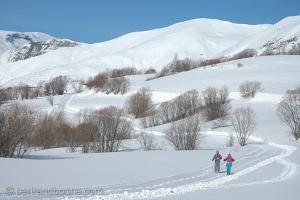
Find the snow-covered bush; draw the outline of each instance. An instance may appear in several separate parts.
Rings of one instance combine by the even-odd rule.
[[[232,125],[239,143],[241,146],[245,146],[250,136],[253,132],[255,128],[256,124],[255,117],[255,113],[251,108],[247,107],[246,108],[242,107],[241,108],[237,108],[232,114],[231,119]]]
[[[290,89],[287,94],[283,97],[283,100],[279,103],[278,108],[278,112],[281,119],[285,124],[289,127],[292,134],[295,138],[297,141],[300,137],[300,91],[296,90],[293,91],[293,93]]]
[[[239,90],[241,94],[242,97],[244,98],[255,97],[255,96],[257,92],[262,90],[261,83],[262,82],[254,81],[246,81],[244,82],[240,85]]]
[[[204,130],[204,126],[205,124],[203,120],[201,118],[199,114],[197,114],[193,116],[179,121],[173,122],[172,123],[170,127],[165,131],[166,135],[166,139],[173,145],[176,150],[194,150],[198,148],[200,142],[201,136]]]

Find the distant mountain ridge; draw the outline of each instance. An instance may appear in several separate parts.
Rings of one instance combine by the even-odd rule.
[[[70,43],[64,41],[42,33],[36,33],[28,36],[25,36],[31,33],[18,33],[20,36],[15,37],[11,31],[9,37],[3,38],[3,31],[0,32],[0,75],[5,83],[12,84],[22,81],[34,84],[39,80],[45,80],[53,76],[64,74],[72,77],[85,79],[89,76],[94,75],[109,68],[118,68],[128,66],[144,69],[151,67],[159,70],[172,60],[175,54],[178,58],[205,59],[216,58],[224,56],[230,56],[249,48],[254,49],[260,54],[266,51],[288,49],[300,43],[300,16],[294,16],[285,18],[274,25],[269,24],[257,25],[237,24],[225,21],[214,19],[195,19],[179,23],[166,27],[147,31],[130,33],[109,41],[99,43],[89,44],[79,43],[71,41]],[[6,48],[6,54],[1,52]],[[51,40],[60,42],[49,42]]]

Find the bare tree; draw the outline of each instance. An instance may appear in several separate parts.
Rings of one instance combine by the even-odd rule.
[[[129,113],[133,114],[136,118],[144,117],[146,116],[146,112],[151,108],[153,103],[152,100],[152,91],[151,93],[150,89],[146,88],[142,87],[144,88],[141,88],[135,93],[129,96],[125,104],[125,106]]]
[[[248,107],[244,108],[243,107],[235,110],[231,117],[231,119],[232,125],[236,134],[238,141],[241,146],[245,146],[250,136],[254,130],[256,125],[255,117],[255,113],[252,109]]]
[[[67,131],[69,131],[70,125],[66,122],[63,111],[58,111],[48,114],[42,115],[38,118],[40,119],[37,128],[35,140],[35,146],[41,147],[44,149],[55,147],[63,146],[67,144],[66,139]]]
[[[205,107],[205,111],[207,120],[211,120],[220,119],[220,123],[223,124],[226,120],[228,116],[228,114],[231,108],[229,98],[229,93],[227,88],[225,87],[221,87],[223,88],[219,89],[212,87],[208,87],[202,94],[204,102]]]
[[[256,93],[261,90],[262,90],[261,83],[256,81],[246,81],[242,83],[239,88],[240,92],[242,97],[246,98],[253,97],[251,98],[255,97]]]
[[[60,95],[64,94],[64,93],[69,82],[69,78],[66,76],[59,76],[55,77],[49,80],[48,84],[47,85],[51,88],[53,96],[54,95]]]
[[[115,78],[109,79],[106,83],[104,87],[104,91],[108,94],[110,93],[119,94],[124,94],[128,92],[130,88],[130,83],[129,79],[128,79],[124,77],[119,77],[121,78]]]
[[[72,80],[71,83],[71,85],[75,93],[79,93],[83,91],[83,83],[85,83],[81,80]]]
[[[165,131],[166,135],[166,139],[173,145],[176,150],[193,150],[197,149],[200,142],[200,140],[202,133],[204,129],[204,123],[202,119],[200,117],[198,114],[191,117],[175,122],[173,122],[169,128]]]
[[[24,104],[12,104],[0,110],[0,157],[13,157],[14,155],[18,156],[22,156],[26,153],[27,149],[31,144],[32,138],[35,130],[36,114],[33,109],[29,106]]]
[[[282,101],[279,104],[277,109],[280,117],[283,122],[289,127],[292,134],[295,138],[297,141],[300,137],[300,91],[299,93],[295,92],[289,92],[284,96]]]
[[[145,151],[153,150],[157,148],[154,141],[154,136],[150,133],[144,132],[146,131],[141,131],[137,139],[138,139],[138,141]]]
[[[107,82],[108,80],[108,73],[101,73],[99,74],[94,77],[90,77],[87,82],[86,84],[91,90],[91,88],[95,88],[99,90],[102,90]]]
[[[81,135],[87,137],[82,139],[84,145],[83,150],[85,152],[91,152],[89,151],[98,152],[115,152],[119,150],[121,142],[125,139],[129,139],[132,131],[132,123],[122,108],[112,106],[92,111],[85,111],[82,116],[82,123],[78,127],[83,131]]]

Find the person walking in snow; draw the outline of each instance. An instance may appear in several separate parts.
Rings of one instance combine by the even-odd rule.
[[[227,175],[230,175],[231,174],[232,164],[235,160],[231,155],[232,154],[228,154],[228,156],[223,160],[227,162],[226,164],[227,170]]]
[[[215,173],[219,173],[220,171],[220,161],[222,158],[221,154],[220,156],[218,149],[212,159],[212,161],[215,161]]]

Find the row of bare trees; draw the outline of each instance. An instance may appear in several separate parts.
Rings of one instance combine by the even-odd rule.
[[[75,92],[81,92],[83,89],[83,82],[78,80],[71,80],[69,77],[65,76],[58,76],[53,78],[52,78],[45,82],[40,82],[35,86],[31,86],[27,84],[21,83],[17,86],[12,87],[0,88],[0,105],[5,101],[21,99],[35,99],[42,96],[63,95],[66,90],[69,83],[71,83],[72,86]]]
[[[188,91],[177,97],[172,100],[161,103],[157,110],[151,110],[152,115],[142,119],[142,123],[144,127],[148,127],[155,126],[167,123],[188,117],[193,115],[201,111],[205,114],[206,119],[209,121],[217,119],[220,126],[228,119],[228,114],[230,110],[229,92],[227,88],[223,87],[219,89],[213,87],[209,87],[204,91],[200,95],[197,90],[192,90]]]
[[[0,110],[0,157],[11,157],[16,156],[21,157],[31,148],[40,148],[44,149],[56,147],[69,147],[73,150],[78,147],[82,148],[82,152],[114,152],[119,150],[122,140],[131,138],[132,126],[131,120],[127,115],[124,109],[112,106],[96,110],[83,110],[78,116],[78,122],[76,125],[69,122],[65,119],[63,112],[58,111],[50,114],[41,114],[35,111],[34,107],[24,104],[10,104],[12,105],[7,105]]]
[[[103,72],[105,73],[101,73],[93,77],[90,77],[86,83],[87,87],[96,89],[97,91],[101,91],[107,93],[107,94],[111,93],[118,94],[124,94],[128,92],[130,88],[130,83],[129,79],[126,78],[122,76],[123,77],[119,77],[111,78],[107,72]]]
[[[246,49],[242,51],[229,57],[221,57],[212,59],[198,60],[193,60],[188,58],[180,59],[179,59],[177,54],[174,55],[174,57],[170,63],[169,63],[164,67],[163,67],[161,71],[156,74],[154,78],[150,78],[147,80],[150,80],[161,77],[166,76],[177,73],[190,70],[196,68],[209,66],[213,66],[220,63],[229,61],[234,60],[251,57],[257,56],[257,51],[254,49]]]
[[[151,115],[142,119],[141,120],[144,127],[149,127],[159,125],[170,122],[185,118],[192,115],[197,113],[198,112],[202,109],[202,103],[199,94],[200,93],[196,90],[190,90],[169,101],[168,101],[161,103],[157,110],[151,110]]]

